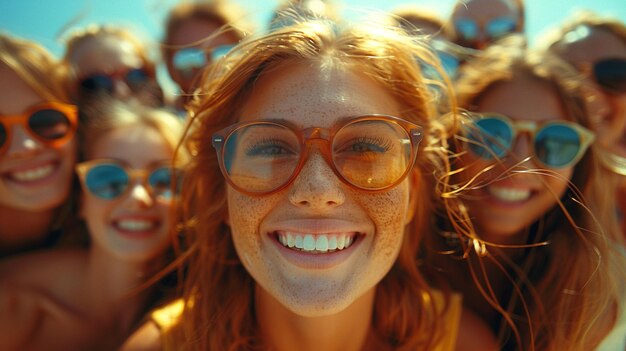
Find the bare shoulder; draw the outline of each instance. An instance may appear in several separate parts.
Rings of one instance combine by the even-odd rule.
[[[61,283],[67,283],[76,282],[77,278],[80,277],[86,266],[88,252],[86,250],[68,249],[53,249],[26,254],[13,257],[0,261],[0,282],[10,282],[14,285],[27,286],[52,286]]]
[[[128,338],[119,350],[120,351],[158,351],[162,350],[161,331],[153,320],[148,320]]]
[[[456,345],[456,351],[473,351],[477,350],[484,351],[495,351],[500,349],[498,343],[494,334],[485,321],[472,311],[463,307]]]

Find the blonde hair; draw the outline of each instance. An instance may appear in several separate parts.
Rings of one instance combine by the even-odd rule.
[[[596,347],[612,327],[621,308],[624,257],[614,246],[622,242],[614,220],[598,221],[596,214],[615,213],[609,202],[596,200],[593,196],[603,193],[602,170],[598,163],[596,147],[592,145],[575,167],[567,191],[557,204],[528,228],[529,238],[527,244],[540,246],[526,248],[525,256],[518,262],[511,262],[505,258],[492,256],[488,249],[484,257],[477,255],[473,259],[494,261],[511,275],[512,293],[507,300],[499,302],[483,292],[484,297],[496,305],[506,321],[500,324],[500,336],[503,343],[515,333],[516,350],[590,350]],[[495,45],[491,47],[463,68],[456,87],[460,106],[469,108],[491,89],[497,89],[497,83],[511,81],[521,75],[530,76],[550,85],[558,95],[566,114],[570,120],[592,130],[587,104],[588,84],[570,65],[555,57],[529,52],[519,47],[503,47]],[[518,315],[526,316],[527,320],[514,319]],[[545,170],[549,178],[551,171]],[[466,251],[473,256],[476,252]],[[483,286],[485,292],[489,287]]]
[[[444,20],[435,12],[428,9],[421,8],[413,5],[406,5],[401,7],[400,7],[391,12],[393,21],[402,28],[409,34],[413,35],[422,33],[418,23],[425,23],[437,28],[442,35],[447,39],[454,37],[454,30],[453,26],[447,26]]]
[[[245,103],[256,80],[276,68],[289,63],[317,62],[326,67],[355,70],[369,77],[389,91],[401,107],[402,118],[423,126],[425,135],[418,152],[416,165],[411,175],[418,187],[411,190],[417,194],[418,204],[412,221],[406,229],[401,251],[393,267],[378,285],[375,300],[372,330],[394,349],[402,350],[431,349],[445,327],[434,307],[431,292],[418,270],[417,254],[422,233],[433,230],[430,216],[442,201],[440,192],[447,192],[448,160],[444,145],[447,139],[447,129],[437,121],[431,97],[415,58],[437,65],[434,55],[418,41],[409,37],[399,29],[377,26],[370,23],[362,27],[343,26],[329,20],[312,20],[298,22],[257,38],[248,38],[227,55],[222,65],[216,65],[204,73],[203,82],[192,105],[192,117],[185,141],[193,156],[183,188],[181,211],[186,222],[185,239],[188,247],[180,260],[189,263],[183,290],[186,306],[181,319],[183,324],[178,335],[178,348],[221,350],[257,349],[262,344],[256,331],[254,316],[254,281],[244,268],[235,251],[225,220],[227,215],[226,184],[218,165],[217,158],[209,136],[220,129],[237,122],[239,108]]]
[[[87,106],[81,116],[81,126],[79,130],[79,138],[84,160],[92,154],[91,147],[102,135],[114,130],[135,125],[140,125],[152,128],[157,131],[171,148],[175,152],[184,132],[184,126],[181,120],[174,114],[168,110],[149,107],[136,102],[123,102],[109,98],[104,98],[88,106]],[[185,164],[188,160],[188,154],[181,150],[176,157],[178,164]]]
[[[121,41],[130,43],[134,47],[137,54],[143,63],[143,67],[150,75],[154,77],[156,73],[155,69],[155,65],[149,54],[149,50],[140,39],[128,29],[119,26],[107,25],[91,25],[84,28],[74,30],[65,41],[66,49],[62,60],[67,70],[70,78],[67,87],[68,91],[73,92],[78,82],[78,78],[76,74],[76,68],[73,63],[76,54],[81,46],[90,41],[103,38],[114,38]]]
[[[58,61],[42,46],[34,42],[14,37],[8,34],[0,33],[0,61],[7,66],[13,71],[36,92],[39,96],[48,101],[64,102],[65,103],[69,102],[65,86],[67,78]]]

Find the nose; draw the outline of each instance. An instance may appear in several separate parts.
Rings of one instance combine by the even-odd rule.
[[[531,139],[531,135],[527,133],[522,133],[517,136],[515,141],[511,150],[511,155],[510,159],[516,164],[522,165],[527,162],[532,162],[536,165],[534,161],[534,156],[532,152]],[[521,162],[526,159],[529,158],[529,161]]]
[[[11,130],[12,134],[11,140],[6,155],[16,157],[29,156],[37,152],[44,146],[20,125],[14,125]]]
[[[114,80],[113,91],[113,95],[118,98],[122,99],[126,99],[131,96],[132,91],[126,82],[122,80],[116,79],[118,80]]]
[[[151,195],[146,188],[140,181],[136,183],[131,185],[132,187],[130,192],[130,196],[128,197],[128,201],[132,202],[136,206],[142,208],[146,208],[153,205],[154,201]]]
[[[289,201],[296,206],[319,210],[325,210],[337,207],[345,202],[345,194],[343,189],[343,185],[328,164],[322,155],[318,152],[313,152],[303,167],[300,173],[294,181],[289,190]]]

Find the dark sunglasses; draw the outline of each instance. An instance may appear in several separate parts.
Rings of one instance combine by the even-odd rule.
[[[87,76],[80,81],[80,89],[86,93],[103,93],[101,92],[112,94],[114,91],[115,81],[124,81],[132,91],[138,91],[145,87],[150,80],[152,76],[145,68],[132,68],[110,73],[99,73]]]
[[[239,192],[252,195],[266,195],[282,190],[294,181],[304,166],[309,154],[312,144],[319,144],[319,150],[338,178],[348,185],[361,190],[378,191],[390,188],[400,183],[410,171],[415,161],[418,145],[422,138],[422,127],[396,117],[381,115],[369,115],[346,119],[328,129],[316,127],[302,129],[289,122],[280,120],[261,120],[241,122],[220,131],[212,136],[213,145],[217,152],[220,169],[229,184]]]
[[[532,121],[513,121],[508,116],[488,113],[484,114],[472,114],[476,118],[473,122],[473,126],[467,128],[466,134],[469,150],[479,157],[489,160],[506,156],[511,150],[519,134],[526,132],[531,136],[533,152],[539,162],[546,167],[556,169],[567,167],[575,164],[583,155],[594,139],[593,132],[575,123],[562,120],[539,123]]]
[[[107,159],[99,159],[81,163],[76,166],[77,172],[84,189],[96,197],[107,200],[113,200],[127,193],[131,188],[131,184],[140,178],[152,196],[158,199],[169,200],[175,195],[179,194],[182,182],[182,171],[178,168],[174,168],[164,163],[157,163],[146,169],[134,169],[120,161]]]
[[[501,16],[493,19],[483,24],[483,28],[485,35],[489,41],[494,41],[514,32],[517,27],[517,19],[507,16]],[[458,36],[462,41],[469,42],[473,42],[479,37],[480,25],[474,20],[466,18],[461,18],[454,22],[455,29]]]
[[[622,58],[612,58],[610,59],[606,59],[595,62],[593,66],[593,76],[596,82],[607,92],[619,94],[626,92],[626,59]]]
[[[226,55],[235,45],[222,45],[209,49],[194,47],[184,48],[176,51],[173,56],[172,62],[175,69],[185,78],[193,78],[198,71],[213,62],[215,62]]]
[[[77,110],[76,106],[55,102],[47,102],[32,106],[20,114],[14,115],[0,115],[0,154],[6,151],[11,141],[12,131],[12,125],[21,125],[32,136],[40,142],[48,146],[57,148],[63,145],[73,137],[77,128]]]

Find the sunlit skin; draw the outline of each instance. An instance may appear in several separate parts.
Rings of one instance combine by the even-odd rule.
[[[318,151],[314,149],[298,177],[288,188],[272,195],[252,197],[241,194],[229,187],[227,193],[230,225],[235,246],[240,259],[259,287],[256,291],[257,317],[263,330],[275,345],[316,345],[310,338],[315,339],[320,329],[337,337],[348,345],[354,341],[345,339],[349,334],[358,333],[347,338],[363,339],[370,321],[375,287],[394,263],[402,242],[404,227],[412,216],[409,206],[409,181],[405,180],[394,188],[378,193],[367,193],[350,187],[340,181]],[[374,113],[399,115],[397,104],[386,90],[352,70],[329,68],[322,70],[317,64],[284,66],[260,77],[240,113],[240,120],[272,118],[289,120],[304,128],[314,126],[329,128],[342,117]],[[314,264],[307,267],[294,263],[283,253],[273,233],[278,230],[290,230],[300,232],[355,232],[364,233],[357,241],[350,256],[336,264],[319,270]],[[352,321],[354,329],[346,329],[341,320]],[[308,332],[306,326],[310,323],[316,326]],[[290,339],[298,335],[304,340]],[[277,334],[282,329],[290,332]]]
[[[514,171],[533,170],[544,173],[545,168],[535,162],[529,135],[525,133],[519,135],[510,153],[492,170],[478,177],[474,185],[480,185],[477,189],[470,191],[468,195],[468,206],[480,237],[490,242],[500,244],[526,244],[525,229],[556,204],[558,199],[565,193],[568,181],[573,173],[573,166],[549,170],[550,175],[533,174],[533,172],[502,174],[511,167]],[[567,120],[567,116],[555,90],[547,84],[529,76],[517,74],[512,81],[497,83],[489,88],[476,102],[476,112],[489,112],[503,114],[514,120],[542,121],[557,120]],[[482,159],[469,152],[464,159],[464,165],[468,167],[462,174],[467,181],[495,162]],[[520,200],[502,199],[494,194],[503,191],[530,191],[529,197]],[[531,160],[515,165],[530,156]]]
[[[169,212],[172,201],[157,198],[150,193],[146,185],[138,179],[126,193],[118,198],[111,200],[101,199],[87,192],[83,192],[81,214],[87,222],[88,228],[93,241],[92,245],[105,251],[114,256],[123,260],[136,261],[145,261],[162,254],[169,245]],[[143,169],[155,163],[169,160],[173,155],[173,151],[156,130],[142,125],[135,125],[114,130],[100,137],[93,145],[91,159],[111,159],[123,161],[131,167],[137,169]],[[154,223],[154,227],[150,233],[129,233],[120,228],[119,222],[124,220],[139,220]]]
[[[232,33],[227,32],[217,35],[214,34],[221,28],[220,24],[203,19],[194,18],[190,18],[177,26],[170,35],[169,44],[172,48],[172,50],[166,59],[167,69],[171,77],[181,89],[184,93],[191,93],[194,88],[194,78],[190,79],[181,75],[174,67],[172,61],[172,57],[176,48],[180,48],[196,46],[201,47],[209,51],[213,48],[223,45],[232,45],[237,43],[237,40]],[[201,71],[198,70],[197,75]]]
[[[28,130],[20,125],[13,125],[10,130],[11,138],[9,145],[0,156],[0,223],[0,252],[35,243],[42,240],[49,233],[55,210],[65,202],[70,194],[75,158],[76,147],[74,139],[57,149],[47,146],[32,136]],[[19,114],[34,105],[45,101],[13,71],[3,64],[0,65],[0,120],[5,115]],[[24,178],[29,173],[39,172],[41,176]]]
[[[484,26],[491,20],[502,17],[509,17],[515,20],[519,18],[519,11],[516,4],[511,0],[469,0],[467,1],[459,1],[455,7],[451,18],[453,22],[459,19],[469,19],[474,21],[479,25],[478,34],[476,40],[471,42],[462,42],[456,43],[463,46],[481,50],[486,48],[491,42],[491,39],[486,35]]]

